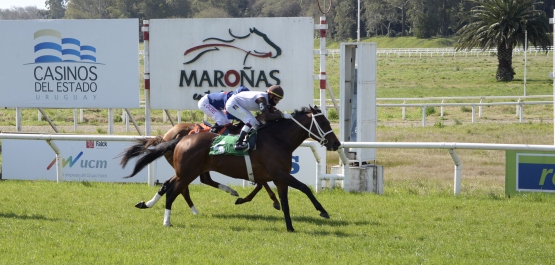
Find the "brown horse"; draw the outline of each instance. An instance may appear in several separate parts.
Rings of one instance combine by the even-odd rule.
[[[124,168],[129,160],[144,153],[150,147],[154,147],[161,143],[170,141],[170,140],[198,132],[198,124],[192,123],[179,123],[166,132],[163,136],[157,136],[153,138],[145,138],[137,140],[138,143],[126,149],[121,155],[123,158],[120,163]],[[252,201],[252,200],[261,189],[263,187],[265,188],[273,202],[273,207],[278,210],[280,210],[280,205],[274,193],[265,181],[264,183],[258,183],[253,191],[246,198],[238,198],[234,204],[241,204]],[[142,209],[151,208],[166,192],[168,188],[175,180],[175,175],[163,183],[162,186],[153,199],[147,202],[141,202],[136,205],[136,207]],[[234,189],[212,180],[209,171],[200,175],[200,181],[204,184],[227,192],[234,196],[240,196]],[[229,126],[227,129],[230,134],[238,134],[244,124],[240,123]],[[167,151],[164,155],[169,164],[173,167],[173,151]],[[198,211],[194,207],[192,201],[183,195],[187,203],[193,212],[198,215]]]
[[[290,173],[293,151],[301,145],[303,141],[309,137],[318,141],[329,150],[337,150],[341,144],[334,133],[329,122],[319,109],[310,107],[293,112],[291,119],[281,119],[266,125],[258,130],[258,138],[255,150],[250,151],[251,162],[255,180],[259,182],[273,181],[277,188],[285,220],[287,231],[294,231],[291,220],[288,199],[288,187],[292,187],[301,191],[307,195],[322,217],[329,218],[328,214],[312,193],[309,187],[295,178]],[[211,133],[200,133],[178,138],[161,144],[152,149],[137,161],[133,173],[127,177],[132,177],[150,163],[170,150],[174,150],[174,162],[176,173],[175,183],[167,190],[166,199],[166,206],[163,225],[171,226],[170,218],[172,204],[176,197],[184,191],[184,196],[189,197],[188,185],[198,176],[209,171],[216,171],[234,178],[247,179],[247,171],[245,157],[230,155],[208,155],[214,139],[219,135]]]

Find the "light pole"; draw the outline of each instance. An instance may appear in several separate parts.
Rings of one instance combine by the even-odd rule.
[[[528,95],[527,94],[526,90],[526,86],[527,68],[527,30],[525,30],[525,35],[524,52],[524,96]]]

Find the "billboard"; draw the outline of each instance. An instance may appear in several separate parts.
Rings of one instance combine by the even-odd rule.
[[[506,181],[505,190],[507,195],[514,194],[520,192],[555,192],[555,152],[525,151],[506,151]]]
[[[119,154],[135,143],[131,142],[111,141],[54,141],[61,151],[63,180],[68,181],[129,182],[140,182],[147,183],[148,173],[146,167],[132,178],[124,179],[123,177],[131,174],[137,158],[131,159],[125,169],[121,169]],[[44,140],[15,140],[3,139],[2,144],[2,178],[17,180],[45,180],[56,181],[56,155],[50,146]],[[316,180],[317,164],[311,149],[307,147],[299,147],[293,152],[291,174],[302,182],[310,186],[314,186]],[[151,163],[154,174],[154,180],[163,183],[175,174],[174,170],[165,159],[162,157]],[[234,179],[216,172],[211,172],[211,179],[226,185],[247,185],[251,182],[240,179]],[[325,157],[325,147],[318,147],[317,151],[320,157]],[[191,184],[200,184],[200,179],[196,178]]]
[[[54,141],[61,151],[63,180],[70,181],[113,182],[147,182],[147,170],[143,170],[132,178],[124,179],[123,177],[132,173],[136,159],[131,160],[126,168],[122,169],[120,165],[118,155],[131,144],[130,142],[96,141]],[[56,155],[52,149],[44,140],[13,140],[3,139],[2,144],[2,178],[18,180],[57,180]],[[159,161],[167,163],[164,159]]]
[[[140,94],[139,87],[138,28],[138,19],[128,19],[106,20],[0,20],[0,55],[3,61],[0,65],[0,107],[43,108],[139,108]]]
[[[277,108],[284,110],[293,110],[313,103],[314,96],[313,79],[314,65],[313,61],[314,33],[314,23],[312,18],[294,17],[296,18],[231,18],[209,19],[150,19],[149,34],[151,108],[160,109],[196,110],[199,98],[209,92],[232,91],[243,84],[251,90],[264,91],[272,85],[280,84],[284,89],[286,95]]]

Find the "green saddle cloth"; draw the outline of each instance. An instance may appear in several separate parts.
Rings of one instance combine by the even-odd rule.
[[[225,154],[230,155],[243,156],[249,151],[247,150],[236,150],[235,151],[234,146],[238,139],[238,135],[221,135],[217,137],[214,140],[210,149],[209,155],[220,155]]]

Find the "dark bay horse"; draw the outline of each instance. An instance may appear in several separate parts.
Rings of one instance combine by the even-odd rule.
[[[329,122],[317,107],[309,107],[294,112],[291,119],[282,119],[269,123],[258,130],[258,137],[255,150],[249,152],[255,180],[259,182],[273,181],[277,188],[285,220],[287,231],[294,231],[291,219],[288,198],[288,187],[292,187],[301,191],[309,198],[321,217],[329,218],[328,214],[312,193],[309,187],[291,175],[292,155],[293,151],[300,146],[305,139],[310,138],[318,141],[329,150],[337,150],[341,144],[333,131]],[[247,179],[247,170],[244,156],[222,155],[210,156],[209,152],[213,141],[219,135],[210,133],[200,133],[177,138],[156,146],[137,160],[133,173],[127,177],[132,177],[150,163],[172,149],[174,153],[174,164],[176,172],[175,182],[166,192],[166,206],[163,225],[171,226],[170,218],[172,204],[177,196],[183,192],[185,197],[189,197],[188,185],[198,176],[209,171],[216,171],[233,178]]]
[[[154,147],[161,143],[166,142],[179,137],[185,136],[194,132],[198,125],[194,123],[179,123],[166,132],[163,136],[157,136],[153,138],[144,138],[137,140],[137,143],[126,149],[120,156],[122,156],[121,164],[124,168],[129,160],[144,153],[150,147]],[[252,201],[252,200],[261,189],[263,187],[265,188],[273,202],[273,207],[278,210],[280,210],[280,205],[274,193],[268,185],[268,183],[257,183],[254,190],[249,195],[244,198],[238,198],[234,204],[241,204]],[[145,209],[153,207],[156,202],[165,194],[169,186],[171,186],[175,180],[175,175],[163,183],[162,186],[154,197],[149,202],[141,202],[136,205],[137,208]],[[233,189],[226,185],[213,181],[208,171],[200,175],[200,181],[204,184],[227,192],[234,196],[239,196],[239,194]],[[238,134],[244,123],[240,123],[229,126],[227,131],[231,134]],[[173,167],[173,151],[169,151],[163,154],[169,164]],[[187,203],[195,215],[199,213],[193,205],[192,201],[187,199],[186,195],[183,195]]]

